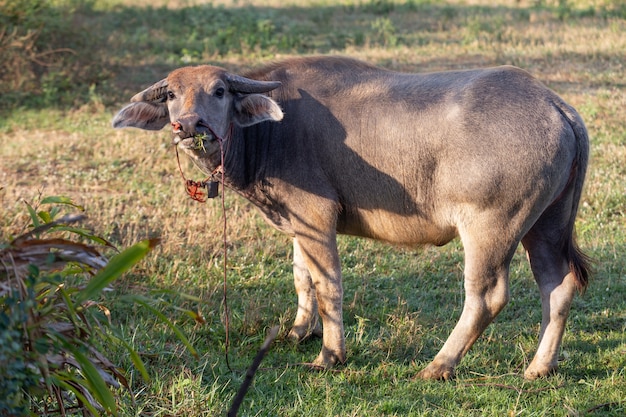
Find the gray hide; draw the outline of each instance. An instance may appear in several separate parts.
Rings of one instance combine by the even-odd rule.
[[[175,142],[208,174],[220,164],[218,137],[226,139],[225,184],[257,206],[271,224],[294,237],[294,276],[299,305],[290,336],[299,341],[313,333],[323,335],[322,349],[314,364],[328,367],[346,360],[342,310],[343,291],[336,233],[344,233],[405,245],[444,244],[459,236],[465,251],[464,281],[466,299],[459,321],[436,357],[419,375],[424,378],[447,379],[453,376],[456,365],[509,300],[509,264],[520,241],[524,245],[542,299],[542,322],[538,351],[523,375],[531,379],[555,372],[558,352],[575,290],[584,290],[588,277],[588,260],[574,242],[573,229],[588,160],[588,135],[581,119],[574,109],[523,70],[508,66],[487,69],[421,74],[407,74],[388,71],[350,59],[334,57],[314,57],[288,60],[239,76],[211,66],[181,68],[135,97],[114,119],[114,126],[160,129],[171,123]]]

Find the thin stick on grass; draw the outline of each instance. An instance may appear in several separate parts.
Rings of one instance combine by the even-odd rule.
[[[270,330],[263,344],[254,359],[246,374],[245,378],[237,393],[237,394],[232,403],[227,415],[229,417],[236,417],[238,409],[241,405],[246,394],[251,384],[255,374],[263,358],[269,349],[270,345],[277,335],[280,326],[273,326]]]

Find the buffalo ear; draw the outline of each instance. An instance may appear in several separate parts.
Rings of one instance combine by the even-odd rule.
[[[152,102],[156,103],[159,102],[165,102],[167,97],[166,97],[168,85],[168,80],[169,79],[165,78],[147,88],[141,92],[136,94],[131,98],[130,102],[137,102],[141,101]]]
[[[122,108],[114,118],[112,124],[114,128],[133,127],[146,130],[160,130],[170,123],[169,117],[169,113],[166,103],[141,102],[134,102]]]
[[[250,126],[265,121],[280,121],[283,117],[283,113],[279,105],[272,99],[266,96],[259,94],[249,94],[240,96],[235,99],[235,120],[241,127]]]

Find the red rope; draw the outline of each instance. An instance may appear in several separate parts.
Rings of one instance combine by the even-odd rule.
[[[209,193],[210,180],[221,170],[221,184],[225,185],[225,168],[224,170],[225,154],[224,143],[229,144],[233,131],[233,124],[231,123],[225,139],[217,135],[209,125],[203,124],[217,140],[220,145],[220,165],[203,181],[199,182],[185,178],[180,162],[178,147],[175,147],[178,167],[185,184],[187,194],[195,201],[203,203],[207,201],[207,198],[212,198],[216,196]],[[227,298],[227,266],[228,262],[227,239],[227,221],[225,203],[225,193],[222,192],[221,204],[222,208],[223,232],[223,297],[224,313],[225,335],[225,358],[227,367],[231,372],[233,371],[229,362],[229,353],[230,339],[229,335],[230,321],[230,315]]]
[[[208,195],[207,189],[208,183],[211,177],[209,177],[203,181],[198,182],[190,179],[187,179],[184,174],[181,167],[178,149],[176,145],[176,156],[179,170],[182,177],[185,182],[185,188],[188,195],[195,201],[203,203],[207,201]]]
[[[222,174],[221,183],[224,185],[224,144],[225,142],[229,146],[233,131],[233,125],[231,122],[226,138],[222,138],[216,134],[212,128],[207,124],[203,123],[202,126],[207,128],[220,144],[221,160],[219,167],[215,168],[209,177],[202,181],[197,181],[185,178],[180,162],[178,147],[175,146],[177,162],[179,171],[185,183],[185,188],[188,195],[195,201],[203,203],[207,201],[208,198],[213,198],[217,196],[217,182],[215,181],[211,181],[220,170]]]
[[[221,204],[222,206],[223,228],[223,297],[225,328],[225,358],[227,367],[232,373],[232,369],[229,362],[229,348],[230,344],[229,335],[229,311],[227,297],[227,253],[228,255],[227,246],[227,221],[225,203],[225,193],[222,192]],[[222,186],[225,182],[224,155],[224,141],[220,139],[219,141],[220,145],[221,168],[221,178]],[[229,137],[232,133],[232,123],[230,128]]]

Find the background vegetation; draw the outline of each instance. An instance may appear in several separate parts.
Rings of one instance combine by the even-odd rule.
[[[210,416],[225,412],[268,328],[278,323],[282,330],[240,410],[242,416],[457,416],[622,415],[626,414],[626,69],[626,7],[621,0],[466,1],[324,0],[217,0],[211,3],[193,0],[0,0],[0,241],[6,242],[21,234],[30,221],[22,201],[36,201],[43,195],[65,195],[86,208],[90,230],[123,247],[157,236],[163,240],[131,273],[116,281],[108,307],[119,326],[116,330],[141,357],[152,379],[147,383],[135,370],[127,349],[111,345],[105,355],[123,369],[136,397],[121,396],[118,405],[122,416]],[[349,363],[339,370],[315,373],[297,365],[311,360],[319,350],[319,340],[292,346],[283,336],[295,314],[289,239],[267,227],[247,203],[227,191],[228,298],[231,311],[229,369],[226,362],[222,299],[222,213],[219,201],[198,204],[186,198],[168,132],[112,131],[109,123],[115,111],[135,93],[181,65],[215,63],[235,71],[287,56],[319,53],[346,54],[398,71],[428,71],[507,64],[526,68],[580,110],[592,136],[592,159],[577,226],[581,246],[598,261],[589,291],[574,301],[557,376],[529,383],[520,377],[536,346],[540,312],[538,292],[521,251],[512,264],[512,301],[462,362],[455,381],[444,383],[416,381],[413,376],[436,354],[459,316],[463,300],[461,244],[412,251],[348,237],[340,238],[346,295],[345,314]],[[205,320],[165,312],[184,331],[200,354],[196,359],[163,322],[133,306],[114,300],[128,294],[156,297],[189,311],[199,311]],[[174,290],[198,297],[201,301],[176,295]],[[183,164],[187,176],[193,176],[192,166]]]

